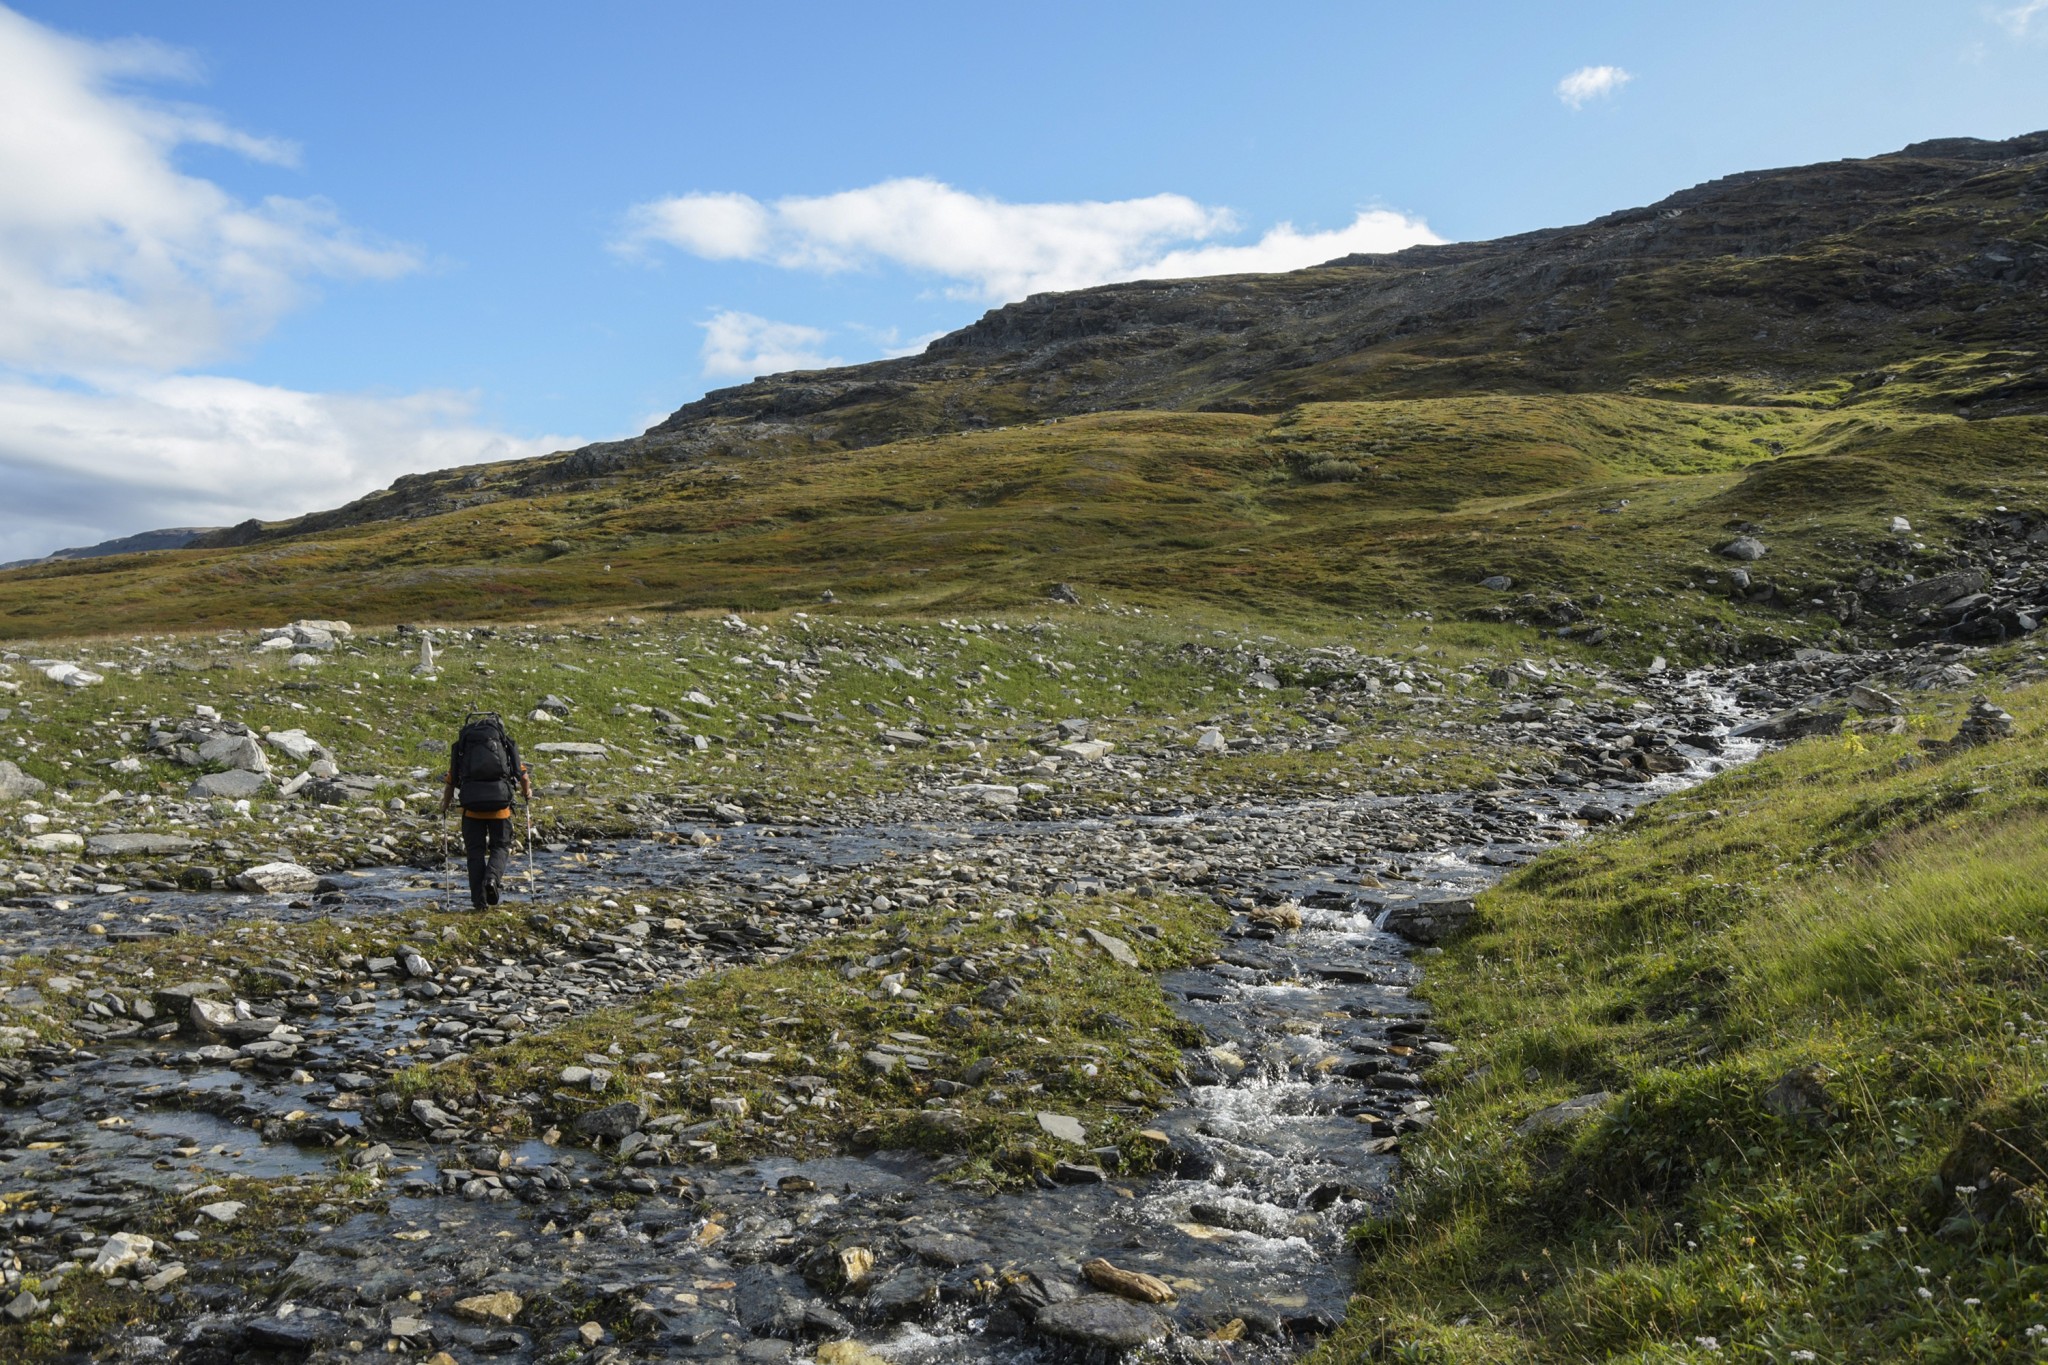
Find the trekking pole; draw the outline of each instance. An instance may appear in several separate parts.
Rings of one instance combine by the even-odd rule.
[[[526,824],[526,849],[529,865],[529,891],[535,878],[534,863],[534,842],[530,797],[524,809]]]

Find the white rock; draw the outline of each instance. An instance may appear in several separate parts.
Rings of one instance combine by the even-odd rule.
[[[102,1275],[111,1275],[140,1261],[154,1249],[155,1241],[146,1235],[121,1232],[110,1236],[97,1255],[90,1269]]]
[[[84,848],[84,836],[69,832],[56,832],[30,836],[22,841],[26,847],[38,852],[49,853],[78,852]]]
[[[98,684],[104,680],[102,675],[84,669],[72,662],[44,659],[30,661],[31,666],[40,670],[50,681],[74,688]]]
[[[232,883],[236,888],[247,892],[266,893],[311,891],[317,886],[319,878],[312,870],[296,864],[285,862],[273,862],[252,867],[235,876]]]
[[[198,1213],[221,1224],[231,1224],[245,1210],[246,1204],[240,1201],[224,1200],[200,1206]]]
[[[1090,761],[1103,759],[1113,752],[1115,747],[1111,742],[1091,739],[1075,741],[1058,746],[1057,752],[1078,760]]]
[[[325,746],[311,739],[302,728],[269,732],[263,737],[266,743],[282,752],[294,762],[304,764],[315,758],[331,758],[332,754]]]
[[[1227,751],[1227,742],[1221,730],[1212,726],[1201,730],[1194,741],[1193,746],[1198,752],[1209,753],[1218,753]]]

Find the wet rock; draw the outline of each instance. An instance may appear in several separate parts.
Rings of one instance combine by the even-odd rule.
[[[1150,1274],[1120,1268],[1103,1258],[1095,1258],[1082,1263],[1082,1275],[1095,1287],[1124,1298],[1151,1304],[1170,1302],[1176,1297],[1174,1291],[1162,1280]]]
[[[983,1242],[961,1234],[942,1232],[915,1235],[904,1240],[905,1251],[929,1264],[951,1268],[988,1261],[994,1256],[991,1248]]]
[[[207,998],[193,997],[186,1004],[186,1023],[190,1030],[203,1036],[219,1035],[238,1022],[237,1015],[232,1004]]]
[[[642,1129],[648,1118],[647,1110],[637,1102],[626,1101],[609,1105],[581,1116],[576,1121],[574,1126],[577,1133],[586,1138],[615,1140]]]
[[[459,1316],[478,1322],[493,1322],[510,1325],[524,1308],[524,1302],[520,1295],[511,1291],[500,1291],[456,1300],[452,1310]]]
[[[236,889],[252,893],[270,894],[314,891],[321,879],[312,870],[297,864],[284,862],[274,862],[254,866],[236,875],[231,883]]]
[[[1089,1294],[1067,1302],[1045,1305],[1031,1321],[1035,1334],[1082,1347],[1107,1352],[1128,1352],[1165,1336],[1169,1324],[1150,1308],[1111,1294]]]
[[[1405,902],[1391,908],[1384,919],[1383,928],[1415,942],[1432,945],[1446,941],[1466,931],[1469,927],[1476,911],[1475,902],[1469,898],[1427,902]]]
[[[821,1342],[813,1355],[817,1365],[890,1365],[888,1359],[879,1355],[863,1344],[850,1340]]]

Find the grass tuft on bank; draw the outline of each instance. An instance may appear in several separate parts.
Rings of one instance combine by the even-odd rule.
[[[2048,686],[2002,697],[2020,724],[2017,738],[1951,753],[1926,749],[1923,737],[1954,732],[1954,701],[1897,735],[1811,739],[1645,810],[1621,830],[1546,856],[1482,899],[1478,931],[1431,961],[1426,990],[1461,1055],[1443,1069],[1439,1124],[1409,1148],[1401,1204],[1358,1233],[1364,1264],[1352,1313],[1317,1361],[1974,1361],[2040,1359],[2048,1350],[2048,813]],[[1563,1101],[1607,1092],[1584,1119],[1550,1126],[1530,1118]]]

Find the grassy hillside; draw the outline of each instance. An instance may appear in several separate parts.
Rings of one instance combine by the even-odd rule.
[[[1912,717],[1904,735],[1853,735],[1804,742],[1645,811],[1622,830],[1544,857],[1482,900],[1479,932],[1430,962],[1427,993],[1462,1050],[1443,1067],[1440,1122],[1407,1152],[1409,1171],[1395,1215],[1360,1231],[1366,1263],[1350,1319],[1319,1361],[1978,1361],[2040,1359],[2048,1341],[2048,1055],[2048,688],[2037,683],[2002,697],[2018,719],[2019,737],[1954,753],[1926,750],[1920,740],[1954,733],[1959,699]],[[1529,1118],[1559,1101],[1605,1093],[1582,1121],[1544,1128]]]
[[[833,611],[864,614],[997,609],[1041,601],[1056,581],[1133,605],[1229,607],[1312,626],[1340,614],[1470,613],[1503,600],[1476,585],[1490,574],[1512,575],[1519,591],[1606,596],[1594,617],[1659,649],[1701,654],[1705,642],[1785,629],[1816,639],[1834,623],[1732,606],[1705,581],[1718,567],[1710,549],[1749,522],[1773,545],[1768,571],[1800,601],[1857,574],[1895,515],[1911,516],[1937,561],[1949,518],[2003,499],[2037,500],[2044,488],[2042,418],[1963,420],[1903,408],[1711,404],[1619,395],[1494,396],[1305,405],[1280,416],[1123,412],[848,450],[808,449],[711,458],[606,477],[412,520],[377,521],[254,546],[51,564],[0,576],[0,638],[258,623],[321,614],[362,621],[535,618],[581,610],[812,607],[830,590]],[[478,497],[492,497],[492,469],[474,479]]]

